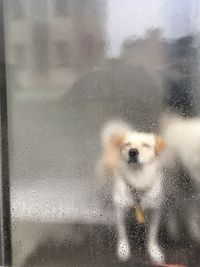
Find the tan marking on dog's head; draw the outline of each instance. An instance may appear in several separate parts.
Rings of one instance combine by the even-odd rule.
[[[166,144],[164,140],[159,136],[156,135],[155,138],[155,152],[158,156],[166,147]]]
[[[105,145],[103,149],[102,162],[102,163],[104,167],[108,171],[112,173],[117,167],[119,161],[120,155],[120,149],[123,144],[125,135],[121,133],[117,134],[117,133],[113,134],[112,134]]]
[[[125,134],[119,133],[118,134],[116,133],[112,135],[108,141],[108,144],[109,142],[111,146],[112,145],[119,148],[123,143],[124,142]]]

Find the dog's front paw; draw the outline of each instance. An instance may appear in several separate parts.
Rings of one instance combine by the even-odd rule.
[[[118,258],[122,261],[127,261],[130,257],[131,253],[129,244],[127,240],[120,240],[118,243],[117,252]]]
[[[164,263],[165,260],[164,255],[160,247],[156,244],[152,245],[149,248],[149,254],[152,261],[156,263]]]

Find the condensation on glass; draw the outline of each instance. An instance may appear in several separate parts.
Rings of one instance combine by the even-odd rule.
[[[96,167],[101,148],[100,141],[101,129],[106,122],[113,119],[119,119],[129,122],[139,131],[159,133],[165,138],[167,145],[167,153],[163,164],[166,175],[163,193],[162,218],[159,234],[159,241],[165,252],[167,262],[187,264],[191,266],[199,266],[200,258],[197,252],[200,240],[199,194],[200,138],[199,103],[199,46],[200,4],[198,0],[154,0],[148,1],[112,0],[4,0],[8,96],[10,161],[11,187],[12,197],[11,202],[13,266],[93,266],[117,266],[120,262],[116,255],[117,238],[116,231],[116,215],[111,201],[112,187],[103,185],[96,177]],[[128,216],[127,224],[132,245],[132,256],[130,261],[133,266],[151,262],[145,250],[146,243],[145,226],[135,225],[134,216]]]

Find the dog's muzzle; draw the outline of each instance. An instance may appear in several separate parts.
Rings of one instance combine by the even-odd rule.
[[[139,153],[138,149],[135,149],[131,148],[128,153],[129,158],[128,161],[129,164],[138,164],[139,162],[138,157]]]

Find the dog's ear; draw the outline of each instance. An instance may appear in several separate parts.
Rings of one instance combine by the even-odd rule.
[[[155,138],[155,152],[158,156],[166,147],[166,144],[164,140],[159,136],[156,135]]]
[[[112,134],[107,141],[108,142],[104,145],[102,158],[101,163],[102,165],[105,170],[111,173],[115,172],[114,171],[117,167],[119,161],[120,153],[120,148],[123,143],[124,139],[124,134],[118,133],[114,133],[116,134]]]
[[[112,145],[116,147],[119,147],[123,144],[125,135],[121,133],[117,133],[113,134],[110,138],[110,145]]]

